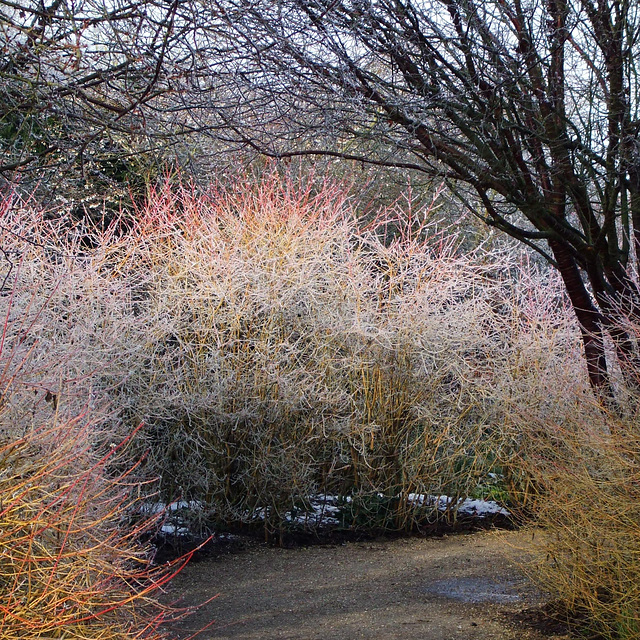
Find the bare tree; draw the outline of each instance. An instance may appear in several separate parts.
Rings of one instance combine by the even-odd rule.
[[[272,0],[219,0],[209,4],[218,16],[209,22],[219,43],[222,31],[238,53],[225,59],[210,56],[211,74],[235,90],[216,104],[215,115],[230,140],[277,158],[322,154],[411,169],[441,176],[463,197],[471,190],[484,207],[478,213],[485,221],[535,249],[560,271],[581,328],[590,380],[603,398],[611,396],[604,337],[608,332],[624,369],[636,378],[640,371],[636,346],[618,322],[621,315],[639,316],[636,261],[640,254],[640,154],[637,65],[640,58],[640,5],[634,0]]]
[[[179,1],[143,0],[0,0],[0,175],[8,182],[50,179],[63,174],[69,177],[72,168],[85,183],[93,173],[118,171],[114,165],[125,160],[127,155],[164,146],[176,133],[175,123],[157,116],[170,113],[162,99],[171,95],[184,72],[179,63]]]
[[[605,334],[611,336],[620,362],[631,378],[640,376],[637,346],[622,327],[621,316],[640,317],[637,266],[640,249],[640,129],[638,67],[640,56],[640,7],[633,0],[53,0],[0,0],[0,104],[1,174],[10,177],[33,168],[79,166],[81,174],[115,144],[165,145],[194,132],[215,133],[217,140],[279,158],[319,154],[423,172],[444,179],[481,219],[535,249],[560,271],[582,330],[590,380],[603,398],[612,397],[605,353]]]

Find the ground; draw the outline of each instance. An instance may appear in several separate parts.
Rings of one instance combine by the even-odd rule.
[[[174,636],[185,638],[215,619],[214,624],[197,637],[201,640],[356,640],[532,640],[569,638],[552,625],[540,626],[538,611],[546,599],[518,570],[516,563],[527,557],[532,534],[523,532],[485,531],[479,533],[431,538],[408,538],[282,549],[256,545],[243,545],[226,553],[214,554],[188,566],[172,584],[167,595],[169,600],[191,605],[219,595],[189,618],[169,629]]]

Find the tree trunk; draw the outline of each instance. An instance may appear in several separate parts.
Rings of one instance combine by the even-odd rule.
[[[604,344],[601,315],[594,305],[582,279],[578,266],[566,246],[556,240],[549,240],[549,244],[580,326],[588,372],[589,380],[596,396],[608,406],[614,403],[614,396],[608,372]]]

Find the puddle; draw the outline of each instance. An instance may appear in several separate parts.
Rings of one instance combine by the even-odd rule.
[[[464,578],[449,578],[431,582],[422,589],[428,594],[457,600],[468,603],[481,603],[485,602],[500,603],[508,603],[520,601],[521,597],[517,591],[518,583],[510,580],[498,581],[480,577],[468,577]]]

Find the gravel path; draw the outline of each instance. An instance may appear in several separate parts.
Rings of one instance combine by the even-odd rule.
[[[565,635],[525,623],[522,619],[538,619],[534,612],[545,600],[517,570],[513,560],[524,558],[531,535],[519,532],[483,532],[473,534],[424,539],[416,538],[285,549],[254,546],[194,562],[172,583],[168,597],[192,605],[218,594],[214,600],[170,631],[183,639],[212,620],[215,624],[198,636],[199,640],[353,640],[361,638],[372,640],[531,640],[569,638]]]

